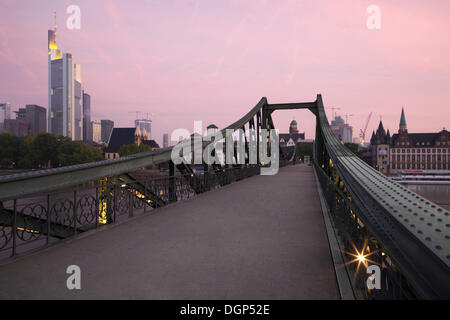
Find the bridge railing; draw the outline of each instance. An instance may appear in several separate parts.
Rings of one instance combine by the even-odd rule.
[[[246,165],[226,168],[216,171],[212,171],[187,177],[180,175],[163,177],[152,175],[144,170],[137,171],[130,174],[134,179],[125,181],[120,178],[106,178],[89,182],[57,191],[38,193],[22,197],[14,197],[0,202],[0,260],[6,259],[15,255],[42,248],[64,239],[68,239],[88,231],[129,219],[173,202],[189,199],[200,193],[206,192],[255,175],[260,174],[260,167],[255,165]]]
[[[352,284],[354,296],[358,299],[413,299],[417,298],[416,294],[413,289],[408,285],[408,281],[400,271],[394,264],[381,245],[371,233],[361,220],[359,214],[360,210],[343,191],[339,186],[334,183],[318,165],[314,163],[322,193],[325,199],[327,205],[331,223],[337,237],[338,243],[345,262],[345,266],[339,266],[347,269],[348,274],[353,275],[349,278]],[[367,280],[369,276],[366,271],[370,265],[377,265],[380,269],[380,287],[375,289],[370,289],[367,285]]]
[[[441,298],[450,299],[450,213],[385,176],[368,165],[345,147],[331,129],[325,114],[320,94],[317,100],[317,122],[315,148],[314,152],[316,167],[323,189],[327,195],[328,204],[334,218],[336,229],[356,245],[349,246],[344,238],[344,251],[357,263],[364,258],[359,255],[366,244],[375,260],[374,265],[381,267],[385,276],[389,275],[388,283],[384,290],[379,289],[371,291],[371,297],[378,295],[397,298],[408,298],[412,297],[432,299]],[[363,296],[368,293],[363,290]],[[376,255],[373,250],[378,250]],[[357,255],[357,260],[352,255]]]

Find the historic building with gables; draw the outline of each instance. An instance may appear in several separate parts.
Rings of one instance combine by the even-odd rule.
[[[435,133],[409,133],[407,127],[406,119],[403,107],[402,109],[398,133],[390,135],[389,130],[385,132],[381,120],[377,132],[373,132],[371,140],[372,164],[377,170],[386,174],[394,174],[411,170],[441,173],[450,173],[450,135],[448,131],[444,129]]]

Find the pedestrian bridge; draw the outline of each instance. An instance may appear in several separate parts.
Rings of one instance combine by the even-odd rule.
[[[450,213],[386,177],[366,164],[345,147],[332,132],[325,114],[321,95],[313,102],[271,104],[264,98],[242,118],[221,131],[224,148],[239,150],[232,163],[225,165],[203,163],[203,173],[196,174],[189,162],[173,162],[172,147],[131,156],[92,163],[0,177],[0,260],[1,298],[60,298],[299,299],[450,299]],[[284,109],[309,109],[316,117],[316,132],[312,167],[302,164],[292,165],[292,155],[277,153],[278,140],[271,114]],[[74,264],[81,268],[81,290],[68,290],[66,268]],[[207,140],[200,143],[187,139],[179,145],[192,147],[192,152],[209,150]],[[153,165],[167,166],[166,176],[152,177],[145,168]],[[276,175],[258,175],[275,164],[281,167]],[[231,132],[240,132],[245,140],[240,148],[234,139]]]
[[[339,295],[316,183],[312,167],[304,165],[283,167],[278,174],[273,176],[255,176],[181,202],[175,203],[96,232],[89,233],[78,239],[64,242],[0,267],[0,278],[2,282],[1,298],[64,299],[68,298],[157,299],[338,299]],[[66,267],[75,264],[81,268],[81,290],[68,290],[66,286]]]

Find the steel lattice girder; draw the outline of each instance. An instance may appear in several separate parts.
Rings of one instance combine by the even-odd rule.
[[[320,94],[317,101],[318,119],[326,150],[347,189],[360,210],[359,214],[363,222],[379,242],[421,296],[428,298],[450,298],[450,213],[388,178],[357,157],[343,145],[332,131],[328,123]]]

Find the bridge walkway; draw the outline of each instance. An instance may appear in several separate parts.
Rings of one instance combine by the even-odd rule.
[[[255,176],[207,193],[201,194],[189,200],[172,204],[122,223],[66,241],[0,266],[0,299],[6,299],[245,299],[338,299],[339,296],[315,179],[312,167],[301,165],[283,167],[276,176]],[[68,290],[66,286],[66,268],[70,265],[78,265],[81,269],[81,290]]]

